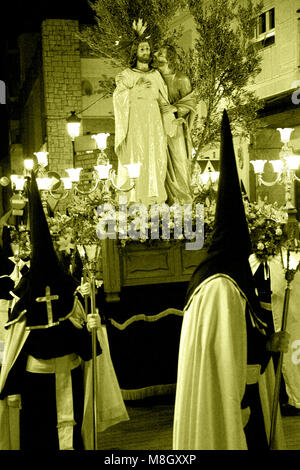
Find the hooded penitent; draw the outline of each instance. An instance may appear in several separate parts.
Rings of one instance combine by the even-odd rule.
[[[224,109],[221,127],[220,166],[220,173],[217,196],[214,226],[210,245],[203,253],[202,258],[199,265],[194,273],[189,286],[187,297],[189,298],[197,286],[206,279],[214,274],[221,273],[229,275],[238,285],[247,298],[252,311],[256,312],[260,311],[259,301],[255,291],[254,282],[248,259],[249,256],[252,252],[252,247],[244,207],[236,163],[229,120],[226,112]]]
[[[14,268],[14,263],[8,259],[8,258],[4,249],[3,249],[0,244],[0,299],[4,299],[9,300],[12,298],[9,292],[13,289],[14,285],[14,284],[13,280],[9,277],[12,273]]]
[[[13,271],[14,267],[14,263],[9,259],[13,254],[10,244],[11,243],[9,231],[8,227],[4,226],[2,230],[1,238],[0,243],[0,276],[4,276],[5,275],[9,276]]]
[[[9,323],[17,319],[26,314],[26,323],[27,327],[32,329],[43,328],[48,328],[58,324],[69,316],[72,310],[74,301],[74,292],[76,288],[76,284],[74,280],[65,270],[59,261],[54,249],[48,225],[41,201],[34,173],[32,172],[31,179],[27,186],[27,190],[29,203],[30,225],[31,253],[30,269],[22,278],[19,284],[14,291],[19,298],[13,310]]]

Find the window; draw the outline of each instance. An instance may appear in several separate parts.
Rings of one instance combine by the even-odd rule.
[[[264,13],[260,15],[258,21],[258,35],[260,35],[266,32],[266,13]]]
[[[256,41],[259,48],[263,48],[275,43],[275,7],[264,12],[258,17],[255,34]]]
[[[269,10],[269,29],[274,29],[275,27],[275,8],[271,8],[273,9]]]

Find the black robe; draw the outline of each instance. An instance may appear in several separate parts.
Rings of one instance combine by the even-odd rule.
[[[266,346],[268,338],[274,333],[274,328],[271,307],[271,296],[270,277],[264,277],[264,265],[261,264],[254,275],[255,282],[258,294],[261,304],[261,308],[259,312],[259,318],[265,325],[263,330],[265,334],[252,326],[248,315],[247,318],[247,360],[248,364],[259,364],[261,367],[261,374],[264,372],[270,361],[272,354],[268,352]],[[251,412],[249,420],[244,430],[246,435],[248,450],[264,450],[268,449],[268,440],[269,436],[266,435],[263,415],[259,393],[259,387],[258,382],[254,384],[247,384],[242,403],[242,409],[249,406]]]
[[[81,328],[75,327],[69,318],[55,326],[48,328],[31,330],[13,366],[9,372],[0,396],[0,400],[10,395],[21,394],[20,425],[20,450],[59,450],[59,443],[57,429],[57,420],[55,382],[56,378],[54,373],[32,373],[25,370],[29,354],[37,359],[49,359],[61,357],[74,353],[78,355],[82,360],[87,361],[92,358],[92,345],[91,336],[85,325]],[[73,444],[74,449],[83,449],[81,433],[81,428],[83,413],[84,392],[83,383],[83,373],[80,365],[71,371],[74,415]],[[101,348],[97,341],[97,354],[101,354]]]

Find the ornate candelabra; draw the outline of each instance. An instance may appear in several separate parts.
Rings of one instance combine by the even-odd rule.
[[[264,167],[267,160],[253,160],[249,162],[254,166],[254,171],[257,176],[258,185],[272,186],[278,183],[284,184],[285,190],[285,197],[286,209],[294,209],[293,196],[293,185],[294,181],[300,181],[300,180],[295,173],[299,166],[300,160],[300,156],[294,155],[290,145],[289,146],[290,136],[294,129],[292,128],[277,128],[281,136],[281,140],[283,144],[282,148],[279,154],[279,160],[270,160],[277,178],[273,181],[265,181],[263,178]]]

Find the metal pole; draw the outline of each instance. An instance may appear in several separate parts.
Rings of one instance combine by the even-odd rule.
[[[97,328],[92,328],[92,390],[93,412],[93,434],[94,450],[98,450],[97,433],[97,373],[96,360],[97,356],[96,352],[97,332]],[[91,313],[96,315],[95,288],[95,279],[93,273],[90,277],[91,291]]]
[[[97,437],[97,383],[97,374],[96,361],[97,353],[96,355],[97,333],[97,328],[92,328],[92,383],[92,399],[93,431],[93,450],[97,450],[98,446]],[[95,280],[93,275],[89,275],[89,279],[91,290],[90,296],[91,302],[91,314],[96,313],[95,298]],[[88,313],[88,297],[87,295],[84,296],[85,310],[86,316]],[[86,268],[84,268],[83,275],[83,281],[86,282],[87,278]]]
[[[88,312],[88,296],[86,295],[85,294],[84,299],[85,313],[87,316]],[[87,281],[87,276],[86,267],[84,267],[83,270],[83,282],[86,283]]]
[[[73,164],[73,168],[75,168],[75,159],[76,155],[75,148],[75,141],[73,137],[72,139],[72,152]]]

